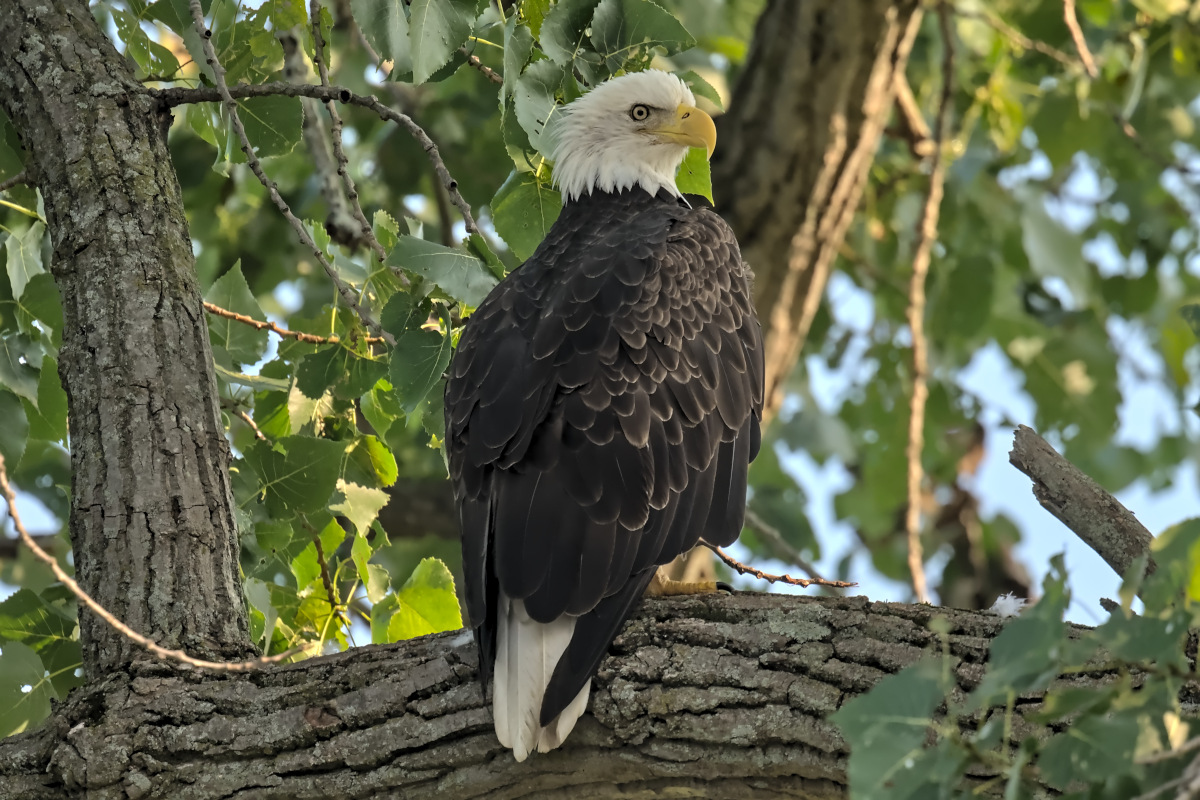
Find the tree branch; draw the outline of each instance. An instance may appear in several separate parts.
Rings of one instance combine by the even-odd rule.
[[[324,86],[272,82],[272,83],[227,87],[228,95],[235,99],[270,96],[309,97],[328,102],[335,101],[367,108],[383,119],[399,125],[417,140],[431,161],[438,176],[460,214],[469,233],[480,233],[469,206],[458,190],[458,184],[449,173],[436,145],[428,135],[411,117],[385,105],[373,96],[361,96],[339,85]],[[205,87],[197,88],[173,87],[165,89],[143,89],[169,108],[180,105],[201,102],[221,102],[224,95],[217,89]]]
[[[230,672],[238,672],[256,669],[285,660],[303,652],[305,647],[293,648],[274,656],[246,660],[238,662],[216,662],[195,658],[180,650],[164,648],[151,639],[138,633],[121,621],[83,590],[73,578],[65,572],[54,557],[42,550],[25,528],[16,506],[16,497],[8,481],[4,457],[0,454],[0,495],[4,498],[9,516],[21,540],[37,558],[48,566],[58,580],[66,586],[79,601],[118,632],[157,657],[200,668]]]
[[[1120,576],[1124,577],[1135,560],[1150,553],[1153,536],[1120,502],[1058,453],[1031,428],[1021,425],[1016,429],[1013,447],[1010,453],[1010,463],[1033,480],[1033,493],[1038,502],[1094,550]],[[1147,574],[1153,572],[1156,566],[1152,558],[1147,563]]]
[[[1064,19],[1082,63],[1089,77],[1095,79],[1099,73],[1093,57],[1089,49],[1078,20],[1076,13],[1075,0],[1063,0]]]
[[[3,181],[0,181],[0,192],[4,192],[16,186],[28,183],[29,177],[26,171],[23,170],[15,175]]]
[[[263,321],[225,309],[206,301],[202,304],[207,312],[237,321],[260,330],[268,330],[283,337],[294,338],[299,341],[318,344],[335,344],[341,342],[340,338],[335,336],[327,337],[285,329],[270,321]],[[385,341],[382,337],[366,337],[365,341],[369,343],[381,343]]]
[[[846,797],[846,745],[828,715],[884,678],[945,647],[958,691],[968,692],[980,683],[988,643],[1006,624],[993,614],[842,598],[737,593],[647,600],[622,631],[597,674],[587,712],[562,748],[518,765],[495,738],[489,706],[479,689],[474,642],[465,631],[423,637],[393,645],[359,647],[339,654],[243,675],[219,674],[200,680],[148,662],[73,693],[42,729],[0,741],[0,800],[52,800],[88,796],[216,798],[420,797],[424,800],[660,796],[675,791],[728,800],[798,798],[829,800]],[[1014,706],[1013,744],[1042,730],[1025,716],[1040,709],[1038,695],[1029,693]],[[1097,669],[1057,679],[1055,688],[1095,686],[1116,678],[1116,670]],[[980,788],[991,777],[983,766],[967,780]],[[935,617],[947,621],[945,640],[928,625]]]
[[[923,452],[925,411],[928,395],[928,345],[924,329],[926,300],[925,285],[931,260],[933,243],[936,239],[947,163],[944,145],[947,135],[948,115],[954,88],[954,48],[948,8],[944,2],[937,7],[943,48],[941,96],[933,132],[933,163],[928,192],[918,227],[918,243],[913,259],[913,271],[910,282],[907,316],[912,339],[913,383],[906,450],[907,470],[907,505],[905,519],[908,548],[908,563],[915,594],[919,602],[929,602],[921,539],[921,490],[924,474],[921,458]]]
[[[366,309],[360,305],[352,290],[341,278],[278,191],[277,185],[267,175],[248,138],[235,101],[225,80],[225,70],[218,60],[211,38],[211,33],[206,26],[200,0],[188,0],[196,34],[200,37],[206,60],[213,73],[217,91],[229,115],[231,124],[247,160],[247,165],[266,189],[270,198],[291,226],[304,246],[310,250],[335,286],[343,301],[359,317],[369,330],[384,338],[390,345],[395,343],[394,337],[383,330]]]

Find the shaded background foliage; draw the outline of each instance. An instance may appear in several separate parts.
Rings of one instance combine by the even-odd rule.
[[[946,77],[953,83],[947,188],[928,286],[932,384],[925,444],[924,536],[937,594],[949,606],[984,607],[1003,591],[1034,592],[1012,550],[1029,531],[1002,515],[982,519],[973,476],[985,454],[985,429],[1027,421],[1059,443],[1069,458],[1113,492],[1139,480],[1166,487],[1195,459],[1198,360],[1193,333],[1179,309],[1198,297],[1200,2],[1083,0],[1076,7],[1096,73],[1090,74],[1055,2],[966,0],[953,4],[954,70],[945,77],[936,20],[925,18],[914,43],[903,88],[820,309],[751,473],[750,507],[759,522],[742,539],[753,557],[818,559],[831,544],[811,525],[794,457],[843,466],[853,480],[835,499],[835,513],[858,533],[835,578],[849,575],[851,556],[865,551],[878,574],[905,582],[905,442],[911,378],[905,292],[930,165],[928,126]],[[773,65],[748,62],[762,0],[528,0],[491,4],[477,0],[352,0],[318,8],[331,82],[378,97],[425,127],[482,225],[471,238],[422,148],[408,133],[360,107],[340,106],[348,168],[386,260],[381,264],[313,165],[330,153],[303,133],[329,126],[324,108],[299,98],[263,97],[238,103],[251,138],[287,201],[397,345],[375,345],[254,178],[217,104],[180,105],[169,135],[207,300],[224,309],[331,340],[320,344],[283,338],[213,314],[210,327],[232,447],[246,589],[256,640],[269,653],[306,641],[333,650],[361,641],[389,641],[460,625],[451,579],[459,551],[441,454],[440,378],[462,321],[500,275],[531,253],[560,207],[545,155],[556,109],[608,75],[652,65],[682,74],[712,113],[736,104],[743,72]],[[66,401],[54,361],[62,324],[57,292],[45,266],[51,249],[33,187],[7,188],[0,211],[6,268],[0,277],[0,448],[21,491],[44,506],[45,540],[66,563],[68,543],[55,532],[67,513]],[[0,733],[23,729],[79,680],[73,604],[44,569],[14,547],[0,560],[0,581],[19,590],[0,605],[0,690],[15,701],[0,704]],[[246,4],[215,0],[204,6],[229,83],[306,79],[315,48],[308,7],[299,0]],[[185,1],[110,1],[92,7],[148,86],[211,85]],[[962,376],[983,364],[1015,374],[1036,416],[1014,421],[995,397],[972,390]],[[22,154],[14,129],[0,123],[0,183],[21,173]],[[689,188],[707,189],[705,165],[690,160]],[[1122,421],[1140,417],[1145,436],[1120,436]],[[723,194],[720,179],[713,188],[719,208],[752,200]]]

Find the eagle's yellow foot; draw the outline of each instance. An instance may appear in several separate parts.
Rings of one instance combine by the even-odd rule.
[[[710,580],[705,580],[692,582],[676,580],[666,576],[660,568],[655,574],[645,592],[645,596],[672,596],[714,593],[726,588],[723,584]]]

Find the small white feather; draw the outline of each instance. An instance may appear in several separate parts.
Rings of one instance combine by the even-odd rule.
[[[1002,617],[1014,617],[1019,615],[1026,605],[1026,600],[1016,597],[1011,592],[1000,596],[988,610]]]
[[[493,711],[496,733],[501,744],[512,749],[516,760],[524,761],[532,751],[546,752],[561,745],[585,709],[590,690],[590,681],[560,715],[547,726],[539,726],[542,701],[555,667],[569,644],[574,631],[575,618],[566,616],[548,624],[538,623],[528,617],[522,600],[512,600],[500,592],[497,617],[497,647],[494,678]]]

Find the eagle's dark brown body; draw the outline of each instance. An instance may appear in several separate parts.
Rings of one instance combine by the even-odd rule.
[[[568,614],[577,617],[569,645],[554,669],[541,706],[541,725],[548,725],[590,679],[617,632],[658,567],[703,540],[725,546],[737,538],[743,523],[748,465],[759,449],[763,388],[763,342],[750,295],[749,274],[730,228],[710,207],[635,188],[617,194],[595,193],[568,204],[535,254],[498,285],[468,321],[449,371],[445,400],[448,458],[462,526],[466,600],[479,647],[481,676],[486,685],[495,663],[500,595],[523,600],[528,616],[540,624]]]

